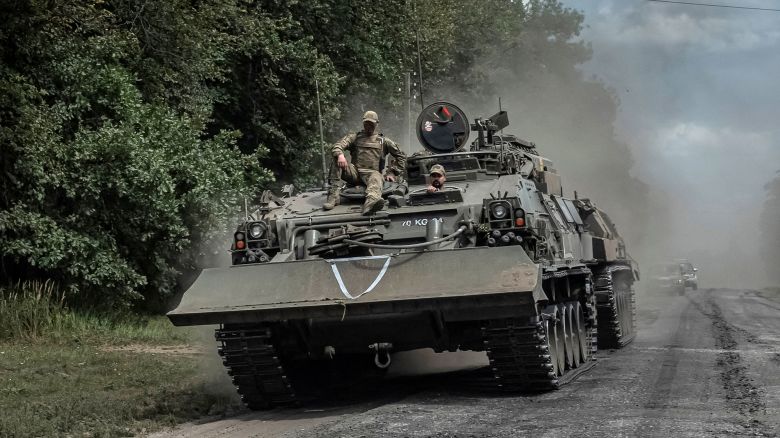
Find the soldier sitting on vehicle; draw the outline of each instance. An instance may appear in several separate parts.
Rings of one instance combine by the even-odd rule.
[[[443,166],[439,164],[434,164],[430,169],[429,174],[431,178],[430,184],[427,188],[427,192],[431,193],[439,191],[443,188],[446,181],[446,174],[445,170]]]
[[[395,142],[378,132],[378,117],[375,111],[367,111],[363,116],[363,130],[357,133],[350,133],[333,145],[332,150],[333,161],[329,176],[330,189],[322,209],[329,210],[339,204],[341,191],[344,182],[355,185],[364,184],[366,188],[366,196],[362,211],[363,215],[374,213],[384,208],[385,202],[382,198],[382,191],[383,179],[380,170],[380,162],[388,153],[395,157],[394,164],[391,168],[386,169],[385,180],[392,182],[402,175],[406,165],[406,156]],[[352,163],[348,162],[344,154],[345,150],[350,152]]]

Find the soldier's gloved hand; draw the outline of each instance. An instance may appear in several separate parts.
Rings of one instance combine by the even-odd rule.
[[[396,180],[395,176],[392,174],[389,173],[385,175],[385,180],[391,182],[395,182]]]
[[[348,163],[344,155],[342,154],[340,155],[339,155],[337,159],[337,163],[338,167],[342,169],[346,169],[348,165]]]
[[[440,190],[432,185],[429,185],[427,188],[427,192],[430,193],[432,193],[437,191]]]

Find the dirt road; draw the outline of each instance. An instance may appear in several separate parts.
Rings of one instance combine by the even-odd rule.
[[[187,425],[155,437],[368,437],[381,436],[406,437],[561,436],[595,437],[610,436],[776,436],[780,431],[780,296],[766,296],[747,290],[710,289],[689,292],[684,296],[639,296],[639,333],[632,345],[620,351],[600,351],[597,366],[560,390],[535,396],[500,396],[463,385],[474,380],[458,375],[393,380],[379,388],[372,388],[331,401],[298,409],[245,414],[234,418],[196,425]]]

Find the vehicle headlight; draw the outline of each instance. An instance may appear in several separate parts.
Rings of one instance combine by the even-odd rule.
[[[491,213],[494,219],[503,219],[507,218],[509,213],[509,209],[507,205],[503,203],[497,203],[491,206]]]
[[[249,233],[252,239],[259,239],[265,234],[266,230],[266,225],[261,222],[256,222],[249,225]]]

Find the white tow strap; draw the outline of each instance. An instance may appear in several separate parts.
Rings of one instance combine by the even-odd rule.
[[[352,300],[356,299],[372,291],[379,283],[385,274],[390,264],[391,256],[389,255],[357,257],[338,259],[328,259],[326,260],[330,265],[341,291],[345,297]],[[368,288],[364,291],[356,296],[351,295],[347,289],[337,266],[337,263],[342,262],[346,262],[368,260],[376,260],[379,259],[385,259],[385,262],[377,276]]]

